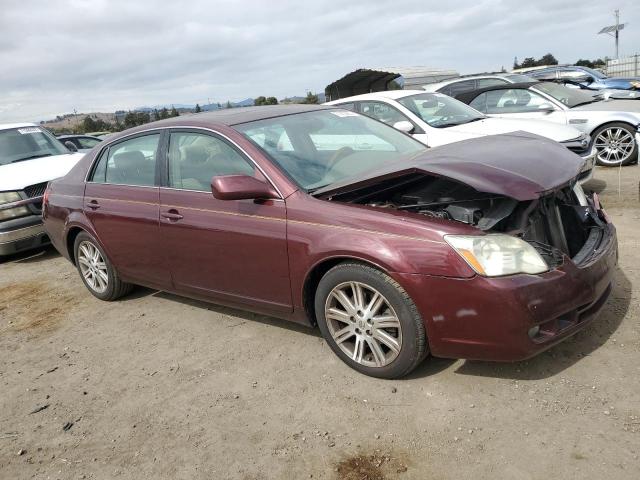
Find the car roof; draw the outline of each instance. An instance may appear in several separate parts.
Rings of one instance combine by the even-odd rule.
[[[352,101],[372,100],[384,98],[387,99],[398,99],[413,95],[429,93],[422,90],[388,90],[357,95],[343,98],[326,103],[325,105],[338,105],[344,103],[348,103]]]
[[[37,126],[36,124],[32,123],[16,123],[12,124],[0,124],[0,130],[12,129],[17,128],[29,127],[33,127]]]
[[[288,105],[275,105],[251,107],[239,107],[179,116],[143,124],[117,133],[109,134],[104,140],[112,142],[129,135],[155,128],[170,128],[174,127],[185,128],[193,127],[198,128],[207,128],[223,126],[232,126],[255,121],[320,110],[327,110],[339,107],[310,104],[290,104]]]
[[[543,82],[528,82],[507,84],[491,86],[473,90],[465,92],[459,94],[453,97],[465,103],[469,103],[471,101],[476,97],[481,94],[487,91],[499,90],[522,89],[528,89]]]
[[[147,128],[150,125],[155,126],[159,125],[168,126],[178,124],[181,126],[187,126],[193,122],[193,125],[200,125],[203,123],[221,124],[229,126],[271,118],[329,108],[321,105],[309,104],[290,104],[288,105],[277,105],[250,107],[240,107],[204,112],[192,115],[187,115],[175,117],[146,124]]]
[[[55,137],[58,139],[78,138],[88,138],[100,140],[99,138],[94,136],[82,134],[64,134],[66,135],[60,135]]]

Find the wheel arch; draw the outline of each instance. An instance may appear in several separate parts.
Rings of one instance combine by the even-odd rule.
[[[631,121],[630,119],[620,119],[618,120],[609,120],[592,128],[589,134],[592,138],[592,146],[595,142],[595,138],[593,135],[596,131],[606,127],[612,124],[624,124],[630,127],[631,130],[638,131],[636,127]]]
[[[376,269],[386,274],[391,276],[390,271],[386,268],[368,259],[360,257],[356,255],[335,255],[337,256],[326,257],[314,264],[309,270],[305,276],[302,288],[302,299],[304,311],[312,326],[317,326],[317,322],[314,305],[315,299],[315,292],[320,281],[325,274],[332,268],[341,263],[359,263]]]
[[[78,235],[82,232],[86,232],[86,230],[76,225],[70,227],[66,235],[65,244],[69,258],[74,265],[78,265],[76,263],[74,247],[75,241]]]

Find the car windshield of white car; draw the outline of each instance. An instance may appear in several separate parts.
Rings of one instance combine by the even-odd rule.
[[[535,89],[536,89],[554,98],[570,108],[596,102],[602,100],[602,99],[592,92],[586,92],[581,90],[550,82],[542,82],[535,85]]]
[[[486,118],[481,113],[461,102],[445,95],[426,93],[407,96],[397,100],[401,104],[424,121],[430,126],[436,128],[442,128],[460,125]]]
[[[0,165],[4,165],[37,158],[71,153],[63,145],[46,131],[36,127],[23,127],[5,130],[0,130]]]
[[[310,192],[337,182],[342,182],[353,177],[355,181],[364,174],[394,162],[399,162],[418,153],[425,151],[426,147],[406,134],[369,117],[343,109],[331,109],[287,115],[233,126],[264,151],[272,160],[279,167],[302,188]]]

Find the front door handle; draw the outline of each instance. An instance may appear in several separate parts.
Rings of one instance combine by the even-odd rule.
[[[161,216],[171,221],[177,221],[183,219],[183,217],[178,211],[174,209],[170,209],[170,210],[161,213]]]
[[[87,207],[92,209],[93,211],[101,207],[97,201],[98,200],[90,200],[86,205]]]

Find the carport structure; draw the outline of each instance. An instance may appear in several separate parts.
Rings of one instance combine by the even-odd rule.
[[[355,95],[388,90],[396,86],[389,87],[394,79],[399,86],[406,89],[419,88],[425,84],[437,82],[459,76],[459,73],[454,70],[435,69],[426,67],[386,67],[373,69],[363,68],[349,73],[324,88],[327,101],[335,100]]]

